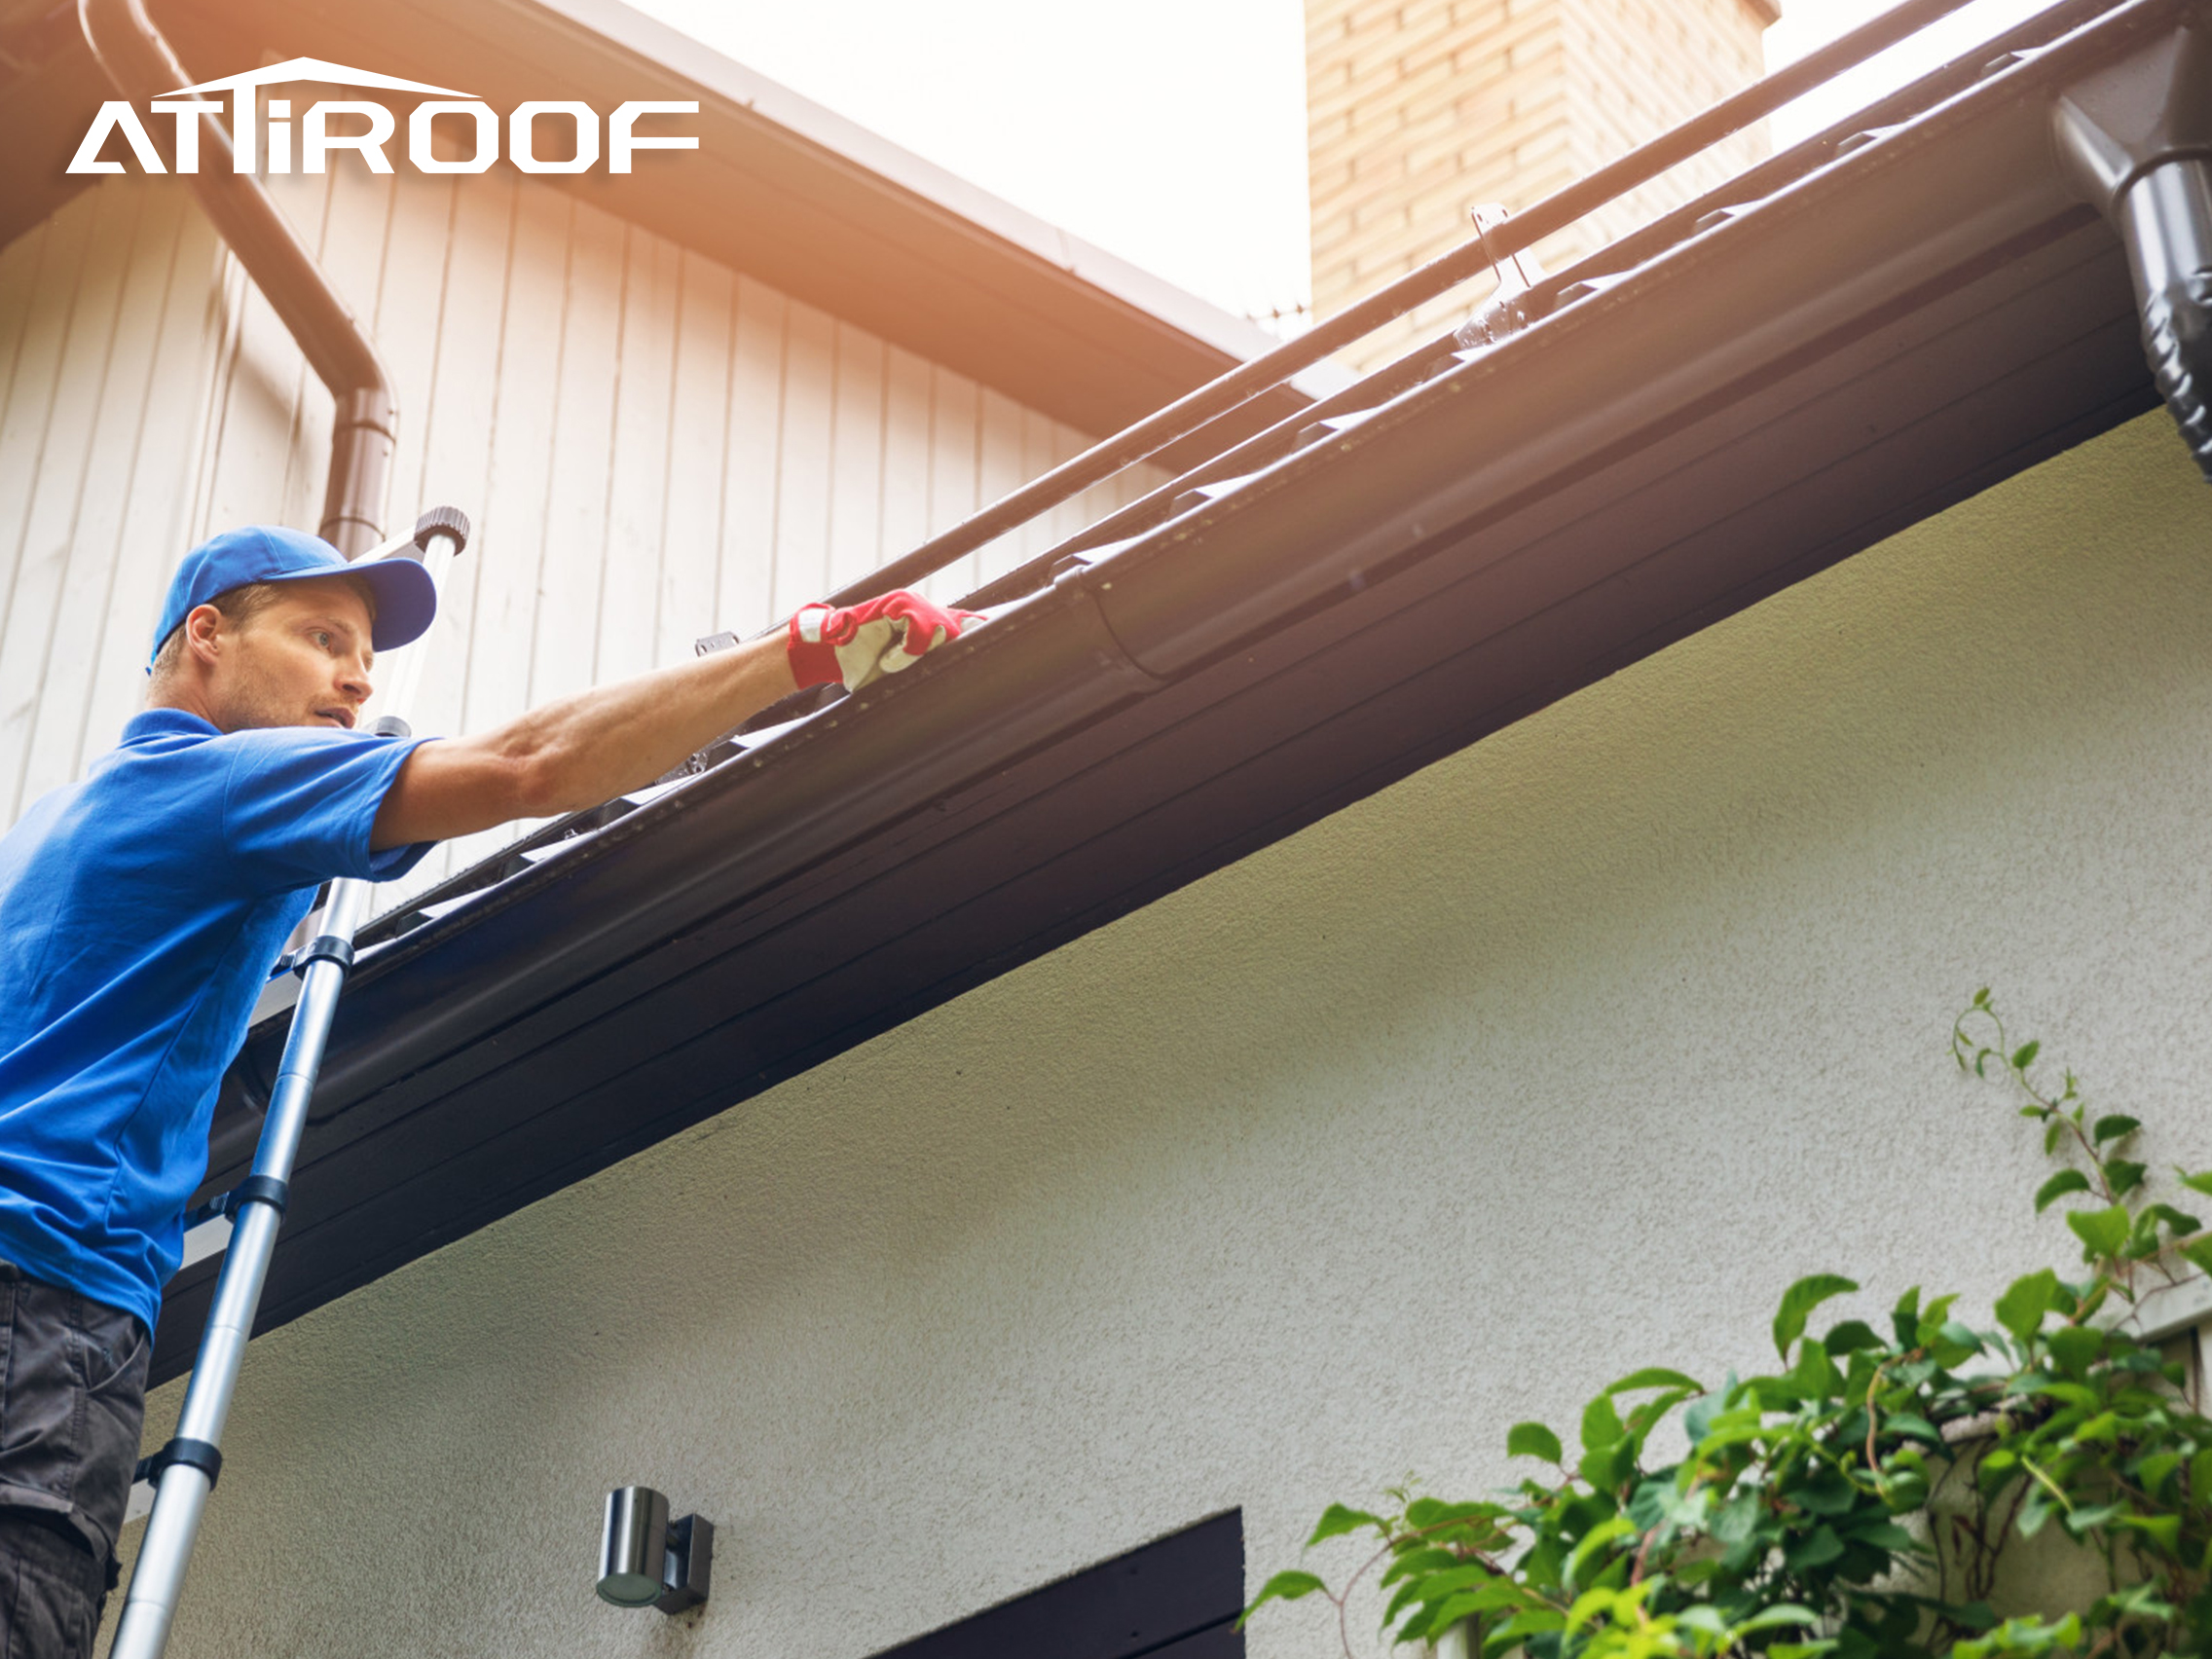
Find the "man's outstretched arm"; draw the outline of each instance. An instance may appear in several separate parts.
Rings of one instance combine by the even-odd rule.
[[[373,823],[374,850],[467,834],[519,818],[553,816],[593,806],[662,776],[695,753],[799,685],[841,682],[853,689],[957,636],[976,613],[940,608],[909,594],[898,593],[839,611],[808,607],[786,629],[694,660],[545,704],[482,736],[424,743],[404,762]]]

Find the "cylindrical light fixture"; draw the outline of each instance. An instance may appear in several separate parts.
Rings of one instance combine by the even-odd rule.
[[[669,1505],[663,1493],[647,1487],[632,1486],[613,1490],[608,1494],[597,1591],[602,1600],[621,1607],[641,1607],[654,1604],[666,1592]]]

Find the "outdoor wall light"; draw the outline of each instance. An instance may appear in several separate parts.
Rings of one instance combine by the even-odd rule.
[[[713,1523],[691,1514],[671,1522],[667,1497],[649,1487],[630,1486],[611,1491],[607,1499],[597,1590],[603,1601],[623,1607],[656,1606],[661,1612],[674,1615],[708,1599],[714,1536]]]

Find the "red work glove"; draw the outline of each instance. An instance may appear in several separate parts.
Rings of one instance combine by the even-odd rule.
[[[880,677],[908,668],[936,645],[959,637],[965,627],[985,619],[980,612],[940,607],[915,594],[902,589],[841,609],[818,604],[802,608],[791,620],[787,646],[790,664],[799,688],[835,682],[854,692]]]

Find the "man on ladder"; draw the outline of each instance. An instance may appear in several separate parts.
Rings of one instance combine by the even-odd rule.
[[[326,878],[401,875],[436,842],[513,820],[583,809],[655,779],[780,697],[807,684],[858,684],[906,665],[975,618],[901,592],[841,610],[808,607],[786,629],[694,661],[544,705],[480,737],[433,741],[355,730],[375,655],[423,635],[436,610],[436,587],[421,563],[396,556],[350,564],[329,544],[290,529],[253,528],[220,535],[189,555],[175,573],[156,635],[146,708],[83,780],[43,796],[0,841],[0,1659],[78,1659],[92,1651],[133,1473],[160,1290],[181,1259],[183,1206],[204,1174],[207,1131],[218,1087],[279,951]]]

